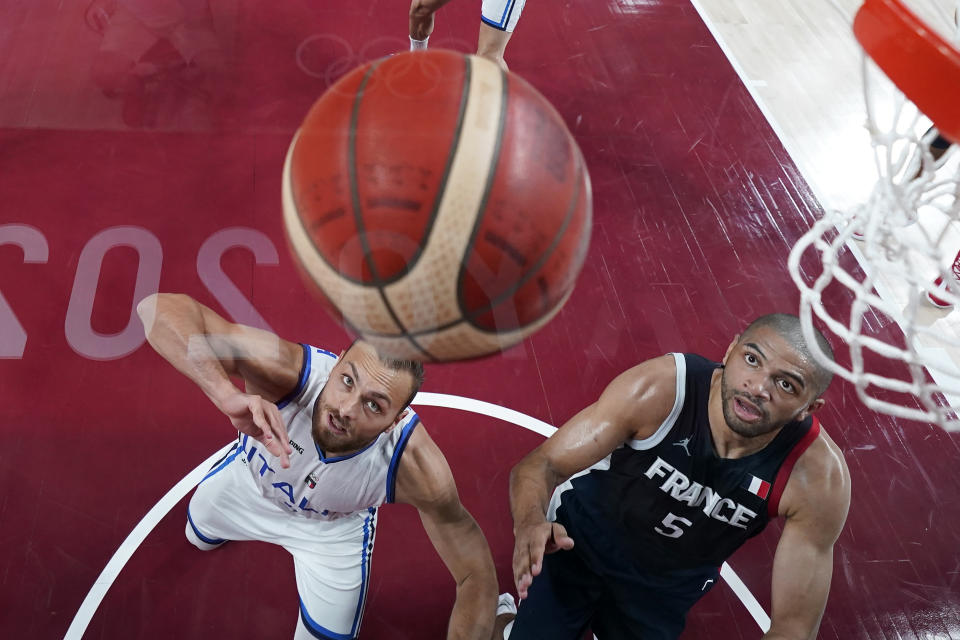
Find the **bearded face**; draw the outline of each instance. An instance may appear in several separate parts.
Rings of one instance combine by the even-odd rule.
[[[314,440],[327,457],[347,455],[362,449],[384,432],[394,427],[402,416],[405,400],[411,392],[413,379],[409,373],[392,369],[385,365],[370,345],[359,341],[340,357],[318,397],[314,412],[312,430]]]
[[[741,436],[750,438],[765,435],[792,421],[805,418],[816,398],[813,382],[815,373],[814,365],[771,327],[758,327],[745,336],[730,349],[721,378],[721,389],[723,416],[730,429]]]

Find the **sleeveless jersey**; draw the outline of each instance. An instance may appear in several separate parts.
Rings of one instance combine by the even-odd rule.
[[[721,365],[694,354],[672,354],[676,364],[676,398],[671,413],[653,435],[643,440],[626,442],[604,459],[557,487],[552,497],[547,517],[562,523],[588,561],[618,571],[629,561],[645,568],[659,570],[691,569],[719,565],[748,539],[763,530],[770,518],[776,516],[779,499],[796,459],[819,434],[819,425],[814,418],[788,423],[764,449],[742,458],[726,459],[716,454],[708,418],[708,402],[712,373]]]
[[[276,403],[286,427],[293,451],[290,455],[290,468],[283,470],[279,458],[269,453],[261,443],[245,434],[240,434],[237,446],[230,455],[238,457],[247,468],[261,494],[296,516],[325,520],[332,520],[393,501],[398,464],[407,442],[420,420],[412,410],[391,430],[380,435],[362,450],[345,456],[327,457],[314,441],[312,434],[312,419],[319,396],[337,359],[333,353],[303,345],[304,361],[296,388]]]

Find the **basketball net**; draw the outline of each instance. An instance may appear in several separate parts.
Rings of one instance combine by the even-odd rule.
[[[960,305],[960,152],[948,142],[960,140],[960,51],[957,47],[953,0],[926,0],[931,6],[921,6],[924,0],[910,0],[910,9],[900,0],[866,0],[854,19],[853,30],[863,49],[863,90],[878,179],[867,201],[850,211],[829,211],[794,246],[788,260],[789,271],[801,294],[800,316],[807,341],[817,361],[855,385],[858,396],[872,410],[905,418],[935,423],[952,430],[960,429],[956,411],[960,409],[960,322],[945,323],[946,312],[936,309]],[[818,347],[814,335],[814,316],[849,347],[849,363],[841,352],[835,363]],[[903,330],[903,342],[880,329],[894,319]],[[951,25],[941,33],[931,26],[935,24]]]

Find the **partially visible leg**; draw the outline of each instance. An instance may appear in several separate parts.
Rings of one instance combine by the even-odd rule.
[[[937,132],[936,135],[930,143],[930,152],[935,162],[939,160],[944,155],[951,145],[950,141]],[[930,135],[933,131],[933,126],[925,135]]]
[[[270,541],[278,519],[282,520],[286,515],[279,506],[263,500],[249,475],[247,468],[237,458],[242,454],[235,445],[221,460],[214,464],[210,471],[197,487],[188,504],[185,532],[187,540],[200,550],[207,551],[218,548],[229,540],[259,540]]]
[[[506,46],[518,22],[525,4],[525,0],[483,0],[480,31],[479,33],[477,54],[496,62],[504,71],[508,69],[504,56]]]
[[[921,137],[929,143],[929,150],[933,160],[932,170],[937,170],[939,161],[949,149],[952,143],[940,134],[932,125]],[[934,291],[948,292],[956,294],[959,288],[957,283],[951,280],[944,281],[943,276],[937,276],[934,282]],[[926,298],[933,306],[943,309],[947,309],[953,306],[951,302],[944,297],[939,296],[932,292],[927,292]],[[923,173],[925,167],[921,166],[915,174],[914,179],[919,178]],[[960,252],[954,262],[954,271],[960,256]]]
[[[718,569],[713,566],[697,569],[674,571],[666,574],[638,573],[625,573],[615,576],[606,576],[607,591],[592,622],[592,630],[600,640],[676,640],[682,633],[688,611],[701,597],[711,590],[720,578]]]
[[[202,551],[207,551],[219,548],[228,541],[224,539],[214,538],[205,535],[198,530],[194,524],[190,515],[188,507],[188,518],[185,529],[185,534],[189,542]]]
[[[487,58],[495,62],[504,70],[508,70],[508,66],[504,59],[504,52],[512,33],[500,30],[490,26],[486,22],[481,22],[478,40],[478,46],[477,55]]]
[[[560,551],[544,557],[541,573],[534,580],[528,591],[528,597],[520,603],[511,628],[505,630],[510,634],[502,636],[511,640],[580,640],[598,606],[604,590],[603,582],[584,562],[575,551]],[[498,628],[507,627],[511,621],[508,615],[498,616]]]
[[[376,509],[355,515],[332,521],[311,521],[297,524],[287,530],[283,545],[294,557],[299,603],[299,612],[294,640],[357,638],[360,629],[370,578],[370,571],[376,524]]]
[[[931,126],[920,138],[928,145],[933,162],[932,167],[925,167],[923,161],[913,177],[914,180],[921,177],[925,169],[929,172],[939,169],[939,161],[951,146],[951,142],[940,134],[935,126]]]

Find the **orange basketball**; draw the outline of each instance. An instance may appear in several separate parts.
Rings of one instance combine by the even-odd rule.
[[[555,109],[530,84],[483,58],[447,51],[403,53],[365,65],[344,76],[314,104],[289,148],[282,177],[284,220],[290,244],[302,268],[348,328],[394,357],[442,361],[476,357],[502,350],[536,331],[558,312],[571,293],[588,249],[592,213],[590,183],[581,152]]]

